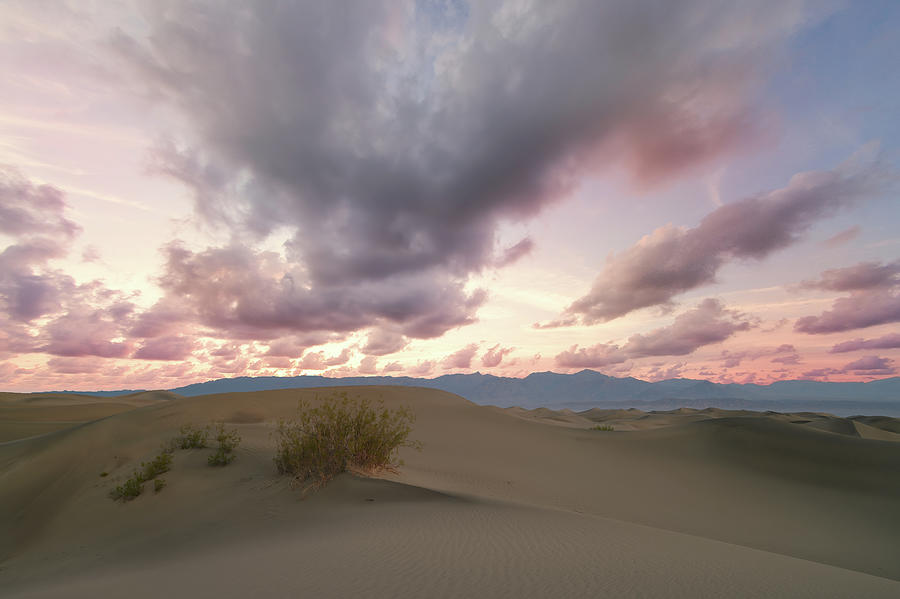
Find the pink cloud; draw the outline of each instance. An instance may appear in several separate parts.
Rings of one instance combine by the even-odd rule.
[[[830,249],[836,248],[844,245],[857,238],[861,231],[861,226],[856,225],[835,234],[822,242],[822,245]]]
[[[402,365],[398,362],[391,362],[383,367],[382,372],[386,374],[393,372],[402,372],[404,369]]]
[[[794,176],[786,187],[725,205],[708,214],[696,227],[688,229],[668,225],[657,229],[623,252],[610,255],[588,294],[573,302],[566,310],[564,317],[554,324],[566,325],[578,320],[588,325],[615,319],[640,308],[670,304],[675,295],[715,282],[718,270],[729,261],[737,259],[762,259],[778,250],[793,245],[814,222],[855,201],[877,193],[884,188],[884,177],[877,163],[863,168],[843,165],[831,171],[801,173]]]
[[[134,354],[133,357],[138,359],[155,360],[183,360],[189,357],[197,347],[196,341],[189,337],[182,335],[172,335],[174,336],[159,337],[147,340],[141,346]]]
[[[478,350],[478,344],[473,343],[447,356],[441,361],[441,365],[445,368],[452,369],[467,369],[471,367],[471,362]]]
[[[377,358],[374,356],[365,356],[360,362],[357,370],[360,374],[369,375],[373,375],[377,373]]]
[[[510,347],[508,348],[503,348],[498,344],[497,344],[484,353],[481,359],[482,365],[489,368],[498,367],[503,360],[505,356],[512,352],[515,348]]]
[[[587,348],[580,348],[576,345],[556,356],[557,365],[565,367],[599,367],[621,363],[627,360],[651,356],[678,355],[687,355],[704,346],[722,342],[740,331],[749,330],[754,324],[753,320],[738,312],[726,309],[719,300],[708,298],[692,309],[679,314],[670,325],[656,329],[646,334],[636,334],[630,337],[624,346],[603,343]]]
[[[878,338],[867,340],[859,338],[839,343],[835,345],[830,349],[830,353],[841,353],[855,351],[865,349],[889,349],[900,348],[900,333],[891,333]]]
[[[847,372],[878,374],[893,374],[897,372],[893,365],[895,363],[892,359],[871,355],[859,359],[849,363],[843,367],[842,371]]]
[[[875,290],[856,291],[847,296],[836,299],[830,309],[817,316],[808,316],[797,319],[794,326],[794,331],[811,334],[822,334],[839,332],[896,322],[900,322],[900,294],[884,289],[873,289]]]

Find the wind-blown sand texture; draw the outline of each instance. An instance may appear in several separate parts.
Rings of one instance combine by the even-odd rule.
[[[353,387],[348,394],[412,407],[417,418],[413,437],[424,443],[422,452],[404,451],[401,471],[370,479],[345,474],[305,498],[273,469],[273,422],[294,415],[298,400],[334,390],[289,390],[179,398],[157,393],[121,398],[1,395],[0,404],[0,550],[0,594],[4,597],[344,597],[354,595],[379,597],[899,597],[900,586],[900,428],[896,419],[702,410],[648,413],[632,410],[573,412],[482,407],[440,390],[391,387]],[[235,462],[224,469],[206,466],[207,449],[178,451],[163,492],[151,490],[123,505],[106,495],[186,423],[203,424],[222,419],[244,436]],[[589,430],[598,423],[612,425],[614,432]]]

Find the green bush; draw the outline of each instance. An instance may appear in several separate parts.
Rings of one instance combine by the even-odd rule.
[[[181,427],[180,431],[181,435],[174,440],[181,449],[202,448],[207,447],[209,432],[209,427],[196,428],[190,423]]]
[[[126,501],[132,500],[142,493],[144,482],[155,479],[154,488],[156,492],[160,491],[165,485],[165,481],[156,478],[161,474],[170,470],[173,460],[172,455],[164,452],[157,456],[149,462],[141,462],[141,470],[135,470],[131,478],[127,479],[122,485],[116,487],[110,494],[111,498],[115,500]]]
[[[116,487],[110,494],[111,498],[122,501],[129,501],[139,496],[142,492],[142,485],[144,481],[141,477],[141,473],[135,471],[130,479],[126,480],[122,485]]]
[[[154,492],[157,493],[161,491],[166,485],[166,480],[161,478],[158,478],[154,480]]]
[[[593,426],[591,430],[603,431],[607,431],[607,432],[615,430],[613,426],[611,425],[602,424],[600,425]]]
[[[144,469],[141,474],[144,481],[154,479],[160,474],[164,473],[170,470],[173,460],[172,454],[167,453],[162,453],[151,461],[146,463],[142,462],[140,466]]]
[[[233,453],[242,439],[235,428],[227,432],[223,423],[216,424],[216,440],[218,444],[216,451],[207,459],[210,466],[224,466],[232,462],[236,457]]]
[[[350,467],[370,471],[392,469],[400,465],[396,455],[400,447],[420,447],[419,443],[409,440],[414,416],[410,408],[387,409],[381,404],[374,409],[367,400],[350,400],[345,392],[326,399],[316,407],[311,407],[306,402],[300,401],[297,419],[290,422],[281,421],[275,431],[277,435],[275,465],[280,474],[288,474],[301,481],[312,479],[318,487]]]

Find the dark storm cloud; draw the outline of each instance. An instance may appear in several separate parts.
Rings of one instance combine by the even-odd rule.
[[[177,257],[191,263],[236,259],[229,275],[202,281],[172,262],[164,277],[170,290],[189,287],[189,311],[204,324],[244,335],[269,334],[271,329],[350,331],[388,323],[410,337],[432,337],[473,320],[484,295],[462,291],[470,273],[510,263],[531,249],[527,239],[497,257],[494,252],[498,223],[530,217],[569,191],[581,173],[615,161],[624,162],[642,185],[727,151],[753,135],[757,113],[756,90],[772,48],[814,16],[802,2],[763,6],[749,3],[710,7],[707,2],[668,3],[575,1],[534,4],[479,2],[441,26],[438,36],[403,3],[373,1],[361,3],[327,2],[270,3],[194,2],[146,5],[148,35],[142,39],[117,32],[113,44],[138,75],[140,91],[175,108],[191,129],[185,138],[160,145],[154,167],[194,188],[198,215],[233,229],[249,243],[285,226],[292,233],[286,252],[291,279],[270,273],[272,258],[230,246]],[[240,277],[261,284],[271,296],[231,286]]]
[[[724,341],[740,331],[748,330],[755,325],[754,320],[736,311],[727,309],[719,300],[708,298],[692,309],[679,314],[670,325],[656,329],[646,334],[634,334],[623,346],[607,343],[585,348],[574,346],[556,356],[556,363],[560,366],[572,368],[579,367],[589,368],[606,366],[621,363],[627,360],[652,356],[685,355],[692,353],[701,347]]]
[[[685,229],[669,225],[659,228],[630,248],[610,256],[589,293],[571,304],[562,319],[551,324],[572,324],[578,319],[585,324],[604,322],[623,316],[636,309],[659,305],[668,305],[676,295],[715,281],[717,272],[726,262],[737,259],[760,259],[795,242],[817,220],[852,202],[883,189],[886,176],[877,163],[860,168],[856,164],[848,163],[833,171],[804,173],[793,176],[787,187],[725,205],[708,214],[696,227]]]

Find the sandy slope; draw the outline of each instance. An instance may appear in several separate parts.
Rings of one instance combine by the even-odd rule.
[[[633,420],[631,433],[587,430],[605,414],[543,413],[530,415],[480,407],[441,391],[405,388],[352,388],[350,394],[384,399],[389,405],[411,405],[417,414],[415,437],[424,442],[423,452],[405,452],[406,467],[382,481],[345,476],[304,500],[272,471],[271,422],[292,415],[299,397],[314,397],[316,390],[293,390],[152,401],[98,421],[0,445],[0,585],[3,597],[192,596],[205,597],[366,596],[857,597],[900,597],[900,479],[900,444],[796,424],[796,415],[714,413],[648,414],[627,410],[608,418],[618,428]],[[206,450],[178,451],[166,488],[156,496],[151,490],[129,504],[114,503],[105,494],[185,422],[203,423],[212,419],[232,421],[244,437],[237,462],[221,470],[205,466]],[[891,424],[860,423],[888,434]]]

